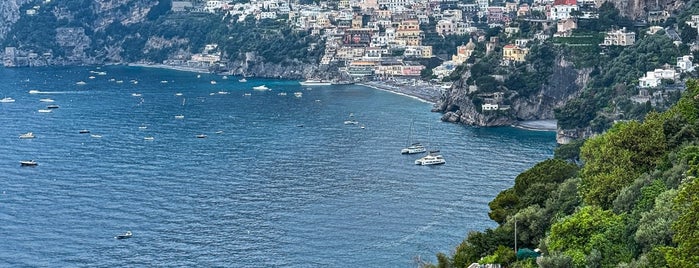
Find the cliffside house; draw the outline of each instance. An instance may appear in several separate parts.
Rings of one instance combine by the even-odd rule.
[[[620,30],[614,30],[607,32],[602,45],[607,46],[629,46],[635,44],[635,36],[636,36],[634,32],[627,32],[625,27]]]
[[[639,79],[639,88],[654,88],[660,86],[663,79],[672,80],[676,80],[678,75],[675,70],[667,69],[656,69],[653,71],[646,72],[645,76]]]
[[[699,29],[699,15],[691,15],[690,19],[686,21],[686,25],[687,24],[691,27],[697,29]]]
[[[190,1],[172,1],[171,7],[171,11],[174,12],[185,12],[193,9],[193,3]]]
[[[505,60],[517,62],[524,62],[525,58],[529,51],[529,49],[520,47],[512,44],[509,44],[503,47],[503,60]]]
[[[694,71],[694,66],[692,60],[693,60],[693,56],[689,55],[685,55],[681,57],[678,57],[677,60],[676,66],[682,73],[686,72],[690,72]]]
[[[576,0],[555,0],[548,14],[547,18],[554,21],[558,20],[571,18],[570,12],[579,10],[578,8]]]
[[[567,37],[571,36],[572,32],[572,30],[577,29],[577,22],[572,18],[566,18],[568,19],[563,19],[558,21],[557,24],[557,31],[554,35],[554,36]]]

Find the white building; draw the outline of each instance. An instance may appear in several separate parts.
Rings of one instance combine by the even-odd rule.
[[[661,69],[654,69],[656,70],[647,72],[645,76],[639,79],[639,88],[652,88],[660,86],[663,79],[673,80],[677,80],[677,74],[675,70]]]
[[[224,3],[223,1],[209,0],[211,1],[207,1],[205,6],[204,9],[206,12],[215,13],[215,12],[223,7]]]
[[[681,72],[690,72],[694,71],[694,68],[692,60],[694,58],[690,55],[685,55],[677,58],[677,62],[676,66],[680,71]]]

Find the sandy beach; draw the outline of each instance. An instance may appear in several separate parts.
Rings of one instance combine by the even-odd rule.
[[[371,81],[359,83],[361,85],[372,88],[382,90],[409,97],[428,103],[435,104],[440,98],[442,94],[442,89],[440,85],[431,84],[423,81],[417,81],[413,82],[397,80],[392,81]]]

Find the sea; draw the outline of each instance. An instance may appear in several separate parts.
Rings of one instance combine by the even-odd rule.
[[[488,217],[488,204],[499,192],[512,186],[516,175],[553,155],[556,133],[509,128],[478,128],[440,122],[440,114],[431,112],[432,104],[404,96],[357,85],[301,87],[297,81],[248,78],[244,83],[239,78],[151,68],[118,66],[0,69],[0,98],[9,97],[16,101],[0,105],[0,267],[416,267],[420,261],[436,262],[435,253],[451,253],[471,231],[480,231],[497,226]],[[439,150],[447,164],[437,166],[417,166],[413,161],[423,155],[401,155],[399,151],[411,142],[422,142],[431,150]],[[27,159],[39,163],[32,168],[19,165]],[[130,239],[114,239],[127,231],[134,233]],[[36,136],[32,139],[19,139],[19,135],[30,132]],[[39,113],[51,104],[60,107]],[[253,90],[264,84],[269,90]]]

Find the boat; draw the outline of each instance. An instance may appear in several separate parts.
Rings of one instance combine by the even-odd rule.
[[[126,233],[115,236],[115,239],[124,239],[131,238],[133,235],[131,231],[127,231]]]
[[[100,135],[94,134],[89,135],[92,137],[90,138],[102,138],[102,136]]]
[[[212,80],[209,82],[213,85],[217,84],[218,83],[214,80]]]
[[[426,152],[426,148],[420,143],[414,143],[401,150],[401,154],[413,154],[422,153]]]
[[[343,122],[345,123],[343,124],[348,125],[357,125],[359,122],[355,120],[347,120]]]
[[[161,83],[165,84],[169,82],[166,80],[161,80],[160,83]]]
[[[269,88],[264,85],[260,85],[262,86],[257,86],[253,87],[254,90],[258,90],[262,91],[269,90]]]
[[[303,93],[301,92],[296,92],[295,91],[294,96],[299,98],[302,97]]]
[[[150,136],[146,136],[145,138],[144,136],[144,140],[150,141],[154,140],[154,137]]]
[[[346,80],[344,81],[334,81],[330,83],[333,85],[351,85],[355,83],[356,82],[350,81],[346,81]]]
[[[93,76],[90,76],[87,78],[91,79],[95,79],[97,77]]]
[[[32,139],[36,137],[33,134],[33,132],[28,132],[24,134],[22,134],[18,137],[21,139]]]
[[[244,93],[243,96],[251,96],[251,93]]]
[[[195,138],[205,138],[208,136],[204,134],[199,134],[195,136],[197,137]]]
[[[225,131],[220,130],[218,131],[216,131],[215,134],[221,134]]]
[[[83,130],[79,130],[79,134],[86,134],[90,133],[90,131],[86,129],[81,129]]]
[[[223,95],[229,94],[229,92],[225,91],[220,91],[216,93]]]
[[[136,97],[140,97],[143,95],[139,93],[132,93],[131,96]]]
[[[184,94],[182,93],[178,93],[180,92],[176,93],[175,92],[175,96],[181,96]]]
[[[226,75],[222,76],[222,79],[227,80],[228,78],[228,76],[224,76]]]
[[[418,165],[436,165],[445,164],[446,162],[442,155],[441,154],[440,155],[438,150],[436,151],[431,151],[425,156],[419,159],[415,160],[415,164]]]
[[[42,93],[38,90],[29,90],[29,94],[37,94]]]
[[[412,154],[423,153],[427,151],[425,147],[421,143],[417,142],[414,142],[401,150],[401,154]],[[413,123],[412,121],[411,123],[407,143],[410,143],[412,137]]]
[[[20,161],[20,165],[23,166],[36,166],[39,164],[36,161],[32,160],[27,160],[23,161]]]
[[[43,98],[38,101],[42,102],[54,102],[54,100],[49,98]]]
[[[107,73],[102,71],[100,72],[98,72],[95,74],[103,76],[106,75],[107,75]]]
[[[246,78],[242,78],[242,79],[237,80],[242,83],[247,82],[247,79]]]
[[[281,92],[277,94],[280,96],[285,96],[288,94],[285,92]]]
[[[55,109],[59,108],[59,106],[54,104],[50,105],[46,105],[48,106],[45,108],[50,109]]]
[[[184,119],[184,115],[175,115],[174,118],[177,119]]]
[[[86,85],[87,83],[83,81],[80,81],[76,82],[76,85]]]
[[[123,83],[123,80],[119,80],[115,81],[117,84],[119,84]]]
[[[147,129],[147,126],[146,125],[142,125],[138,127],[141,131],[142,130]]]
[[[14,99],[9,97],[4,97],[6,98],[0,99],[0,103],[11,103],[16,101]]]
[[[53,111],[50,109],[39,109],[38,112],[41,113],[50,113]]]
[[[327,81],[319,80],[315,80],[310,79],[298,83],[301,85],[306,86],[320,86],[331,85],[331,82]]]

